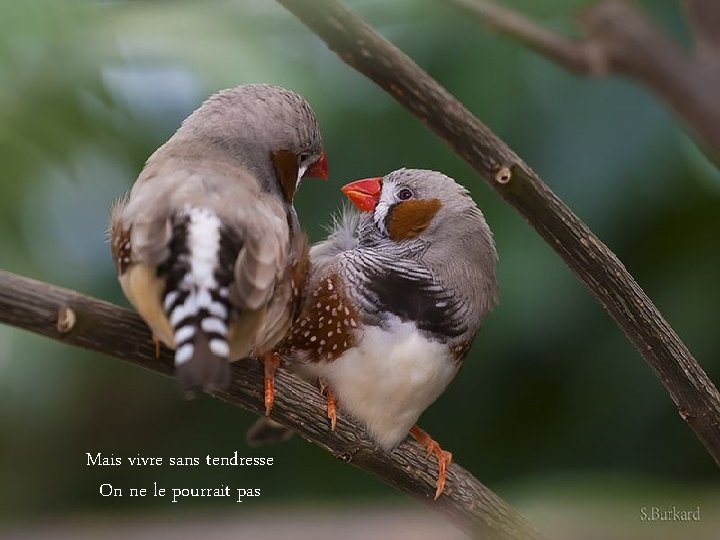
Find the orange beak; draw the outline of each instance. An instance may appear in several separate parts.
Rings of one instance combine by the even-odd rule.
[[[327,181],[328,175],[328,171],[327,160],[325,152],[323,151],[319,160],[309,167],[303,175],[303,179],[305,177],[319,178]]]
[[[382,183],[382,177],[375,177],[354,181],[343,186],[341,190],[346,197],[362,212],[369,212],[373,211],[380,198]]]

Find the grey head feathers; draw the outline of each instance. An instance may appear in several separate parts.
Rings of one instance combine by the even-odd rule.
[[[267,84],[248,84],[220,91],[209,98],[185,120],[175,134],[149,160],[157,159],[164,155],[173,155],[179,150],[184,157],[189,153],[218,155],[246,169],[261,180],[264,189],[275,190],[277,182],[270,156],[273,151],[286,151],[298,156],[298,167],[308,167],[319,159],[323,151],[323,142],[315,114],[305,99],[293,91]]]

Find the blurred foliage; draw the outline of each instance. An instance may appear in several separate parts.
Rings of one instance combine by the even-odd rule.
[[[459,376],[421,422],[460,462],[500,494],[524,501],[542,500],[544,488],[558,478],[591,478],[583,497],[631,488],[646,505],[660,492],[679,490],[690,505],[695,485],[718,489],[716,466],[681,419],[656,377],[558,256],[454,154],[382,91],[339,61],[321,42],[276,3],[259,0],[216,0],[200,2],[1,0],[0,19],[0,267],[124,304],[104,238],[110,202],[130,187],[146,158],[204,98],[216,90],[248,82],[271,82],[289,87],[308,97],[320,120],[330,161],[331,183],[305,181],[296,203],[303,224],[316,241],[341,203],[340,183],[406,166],[438,169],[466,184],[487,216],[498,243],[502,304],[488,319]],[[719,276],[720,177],[654,96],[624,80],[580,80],[511,42],[490,33],[442,2],[358,0],[349,3],[442,83],[506,140],[622,259],[716,382],[720,379]],[[246,449],[244,433],[254,416],[206,397],[182,402],[174,382],[119,362],[0,326],[0,516],[4,521],[94,511],[156,510],[186,512],[189,507],[144,499],[102,499],[96,489],[104,481],[123,486],[235,484],[263,488],[263,502],[318,504],[401,497],[382,484],[296,438],[286,445],[260,450]],[[85,452],[171,456],[230,455],[236,448],[241,454],[274,456],[278,465],[260,470],[86,467]],[[572,14],[590,3],[584,0],[515,1],[511,4],[563,32],[574,33]],[[643,2],[674,36],[688,40],[676,1]],[[200,500],[194,507],[218,507],[218,501]]]

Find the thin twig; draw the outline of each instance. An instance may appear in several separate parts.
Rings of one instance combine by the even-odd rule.
[[[570,267],[602,305],[653,370],[673,399],[682,418],[689,424],[716,462],[720,465],[720,394],[688,349],[619,260],[514,152],[455,98],[403,53],[371,28],[343,4],[335,0],[277,0],[299,18],[345,62],[377,83],[447,143],[451,149],[467,161],[508,203],[514,206]]]
[[[686,0],[686,8],[696,35],[696,51],[694,56],[687,52],[638,8],[622,0],[604,0],[581,13],[578,18],[586,36],[579,39],[565,37],[510,9],[501,7],[490,0],[450,0],[455,4],[493,29],[518,41],[553,62],[576,74],[602,76],[615,74],[625,76],[645,86],[668,105],[694,135],[710,157],[720,164],[720,46],[720,3],[716,0]]]
[[[578,40],[566,37],[551,30],[537,23],[531,19],[510,9],[489,1],[479,0],[450,0],[474,17],[479,19],[492,30],[515,39],[568,70],[577,74],[585,74],[594,73],[599,75],[603,74],[605,69],[601,60],[592,55],[592,51],[587,50]]]
[[[340,414],[334,431],[330,430],[325,415],[325,404],[317,389],[281,368],[276,375],[276,396],[272,418],[342,460],[374,474],[382,481],[426,503],[431,507],[449,516],[464,530],[479,537],[508,540],[533,540],[542,538],[520,514],[483,485],[469,472],[455,463],[448,468],[445,491],[437,501],[433,501],[437,468],[434,461],[426,459],[425,449],[409,438],[391,453],[378,450],[365,430]],[[145,324],[134,313],[106,302],[71,291],[0,270],[0,322],[21,328],[67,343],[112,356],[164,375],[173,375],[172,354],[166,349],[157,359],[151,336]],[[257,362],[247,360],[233,364],[231,389],[214,397],[260,414],[264,412],[262,393],[263,373]]]

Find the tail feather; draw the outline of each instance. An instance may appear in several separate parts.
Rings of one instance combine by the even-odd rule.
[[[178,357],[176,352],[176,376],[180,387],[191,395],[194,390],[201,388],[209,393],[227,388],[230,382],[230,367],[228,358],[217,355],[211,349],[207,338],[204,333],[199,332],[191,345],[192,349],[191,355],[184,363],[178,363]]]
[[[175,362],[179,384],[183,390],[190,391],[201,388],[207,391],[222,390],[229,385],[229,367],[228,322],[229,308],[220,301],[219,294],[214,300],[212,294],[205,290],[195,292],[177,291],[167,292],[165,299],[165,308],[174,331],[175,345]]]
[[[166,287],[163,306],[174,332],[175,348],[175,361],[178,383],[186,393],[201,389],[211,392],[227,388],[230,381],[228,330],[231,308],[229,301],[228,287],[231,280],[231,272],[221,267],[225,261],[234,259],[232,255],[221,253],[221,248],[227,248],[227,242],[220,243],[224,228],[219,219],[208,209],[188,208],[174,219],[173,232],[168,263],[163,270],[166,275]]]

